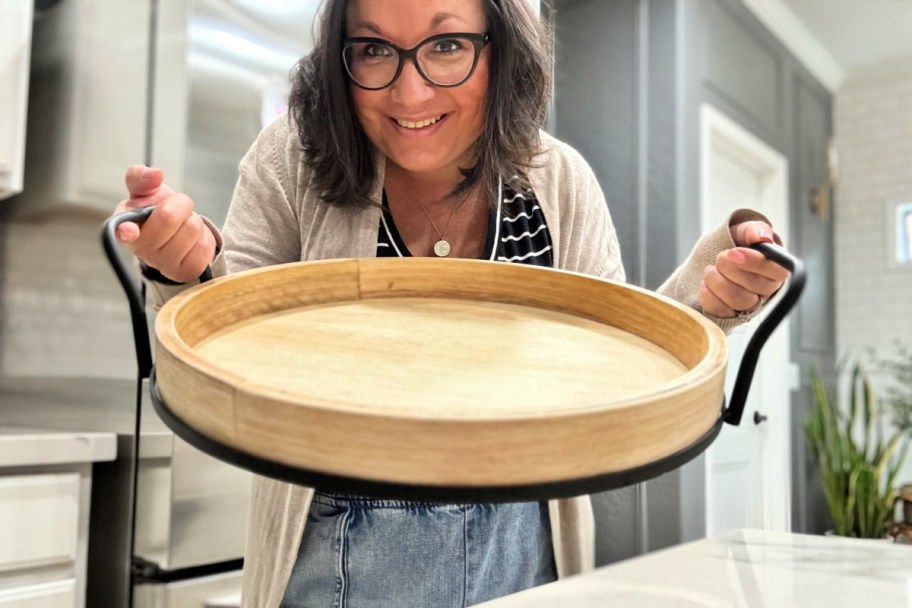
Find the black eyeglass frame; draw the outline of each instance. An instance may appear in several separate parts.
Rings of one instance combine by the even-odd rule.
[[[456,32],[439,34],[428,37],[410,49],[404,49],[385,39],[374,37],[352,37],[343,39],[342,58],[345,69],[352,82],[360,88],[372,91],[381,90],[389,87],[396,82],[400,75],[405,61],[410,59],[423,79],[435,86],[443,88],[453,88],[461,85],[471,78],[475,71],[483,48],[490,42],[490,36],[487,32],[483,34]],[[430,78],[423,70],[417,58],[418,50],[426,44],[452,38],[458,38],[467,39],[474,46],[474,56],[472,66],[465,78],[455,84],[441,84]],[[395,50],[398,55],[398,65],[394,74],[388,83],[379,87],[369,87],[362,84],[354,77],[346,59],[346,53],[349,47],[359,43],[371,43],[385,45]]]

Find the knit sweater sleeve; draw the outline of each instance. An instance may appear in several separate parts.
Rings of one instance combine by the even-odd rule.
[[[736,246],[731,235],[730,227],[746,221],[758,220],[770,223],[764,215],[749,209],[739,209],[731,214],[727,220],[713,230],[705,234],[699,239],[688,257],[659,288],[657,292],[681,302],[702,313],[709,319],[717,324],[726,333],[757,315],[762,308],[749,314],[731,318],[719,318],[704,312],[700,304],[700,288],[706,268],[715,264],[717,256],[724,251]],[[777,235],[776,240],[781,245]]]
[[[286,118],[279,118],[261,132],[239,164],[239,174],[223,231],[204,218],[206,224],[216,237],[218,254],[210,265],[213,276],[218,277],[232,272],[298,260],[300,256],[300,231],[294,204],[297,184],[292,178],[292,171],[296,171],[300,155],[296,136],[290,131],[293,127]],[[168,285],[154,281],[148,281],[150,302],[156,309],[175,295],[199,283],[196,281],[178,285]]]

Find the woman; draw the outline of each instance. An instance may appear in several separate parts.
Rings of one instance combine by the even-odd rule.
[[[145,225],[122,224],[117,236],[140,258],[154,292],[161,301],[192,283],[209,264],[215,275],[289,261],[347,257],[430,255],[477,258],[550,266],[617,280],[624,279],[616,236],[602,193],[589,167],[574,150],[540,132],[550,91],[547,37],[524,0],[328,0],[316,49],[297,66],[289,120],[280,120],[264,130],[243,161],[223,235],[193,211],[192,200],[167,188],[158,169],[130,167],[126,179],[130,196],[118,209],[158,205]],[[244,603],[249,606],[466,606],[584,570],[593,564],[592,511],[588,498],[505,505],[434,505],[330,495],[258,477],[254,486],[245,568]],[[763,217],[743,210],[699,242],[690,258],[662,288],[663,292],[702,311],[727,329],[739,323],[777,290],[788,273],[744,245],[776,238]]]

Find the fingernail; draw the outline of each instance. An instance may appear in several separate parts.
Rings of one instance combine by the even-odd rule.
[[[763,228],[759,230],[759,235],[761,239],[765,239],[768,242],[774,242],[772,231],[767,229]]]
[[[728,252],[728,258],[733,262],[737,264],[741,264],[745,262],[745,257],[743,253],[736,249],[730,249]]]
[[[152,177],[155,173],[156,169],[149,167],[147,167],[142,170],[141,175],[142,178],[148,178]]]
[[[120,226],[116,232],[116,236],[119,241],[123,243],[130,243],[134,240],[134,236],[130,231],[129,233],[124,226]]]

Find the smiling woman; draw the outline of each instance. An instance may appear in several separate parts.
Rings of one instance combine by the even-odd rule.
[[[325,191],[327,199],[338,205],[370,204],[370,187],[376,176],[377,149],[395,161],[425,172],[446,167],[454,180],[450,188],[455,195],[464,194],[480,182],[496,183],[499,176],[517,176],[519,188],[538,144],[539,127],[544,123],[551,87],[548,35],[524,2],[489,2],[475,1],[415,2],[405,0],[390,2],[331,2],[325,9],[320,35],[326,44],[298,63],[291,106],[306,153],[315,165],[316,185]],[[394,49],[413,48],[429,36],[455,33],[472,35],[471,47],[463,47],[462,57],[467,59],[469,48],[475,48],[467,82],[429,88],[420,76],[422,56],[410,62]],[[359,46],[340,55],[336,50],[357,37],[371,37],[397,54],[398,85],[371,83],[382,90],[369,92],[346,81],[343,57],[353,59],[355,50],[379,53],[381,48]],[[419,121],[450,122],[435,129],[441,133],[423,146],[436,149],[420,165],[415,159],[417,151],[399,142],[406,136],[397,129]],[[454,52],[452,42],[425,50]],[[486,120],[493,128],[481,130]],[[486,34],[485,46],[478,42]]]
[[[142,227],[126,221],[118,226],[118,237],[141,260],[152,294],[161,302],[193,284],[209,264],[214,276],[291,262],[344,258],[431,256],[468,258],[547,267],[623,282],[617,236],[601,189],[591,168],[575,150],[542,132],[551,88],[550,36],[527,0],[326,0],[314,51],[296,64],[288,118],[266,127],[243,160],[223,233],[194,212],[191,198],[166,188],[161,170],[134,166],[127,171],[128,198],[119,209],[156,205]],[[258,477],[254,485],[246,549],[244,601],[247,606],[352,606],[373,605],[463,607],[592,568],[594,561],[592,505],[587,497],[512,504],[443,505],[339,495]],[[765,217],[742,209],[701,240],[690,257],[659,291],[702,312],[725,330],[744,322],[780,287],[788,272],[746,245],[775,240]],[[381,374],[386,379],[416,383],[409,369],[433,354],[421,341],[399,341],[377,355],[397,371]],[[523,365],[510,353],[516,342],[485,334],[494,343],[472,350],[467,365],[487,369]],[[345,370],[371,405],[395,394],[365,376],[356,359]],[[371,320],[344,333],[337,348],[350,353],[344,335],[362,344],[377,325]],[[537,349],[528,368],[556,368],[557,349]],[[448,367],[431,387],[446,391],[444,379],[458,383],[459,370]],[[547,282],[532,279],[527,289],[550,294]],[[313,357],[333,358],[331,350],[320,350]],[[505,372],[503,392],[513,394]],[[456,264],[439,260],[451,273]],[[406,266],[393,258],[390,268]]]

